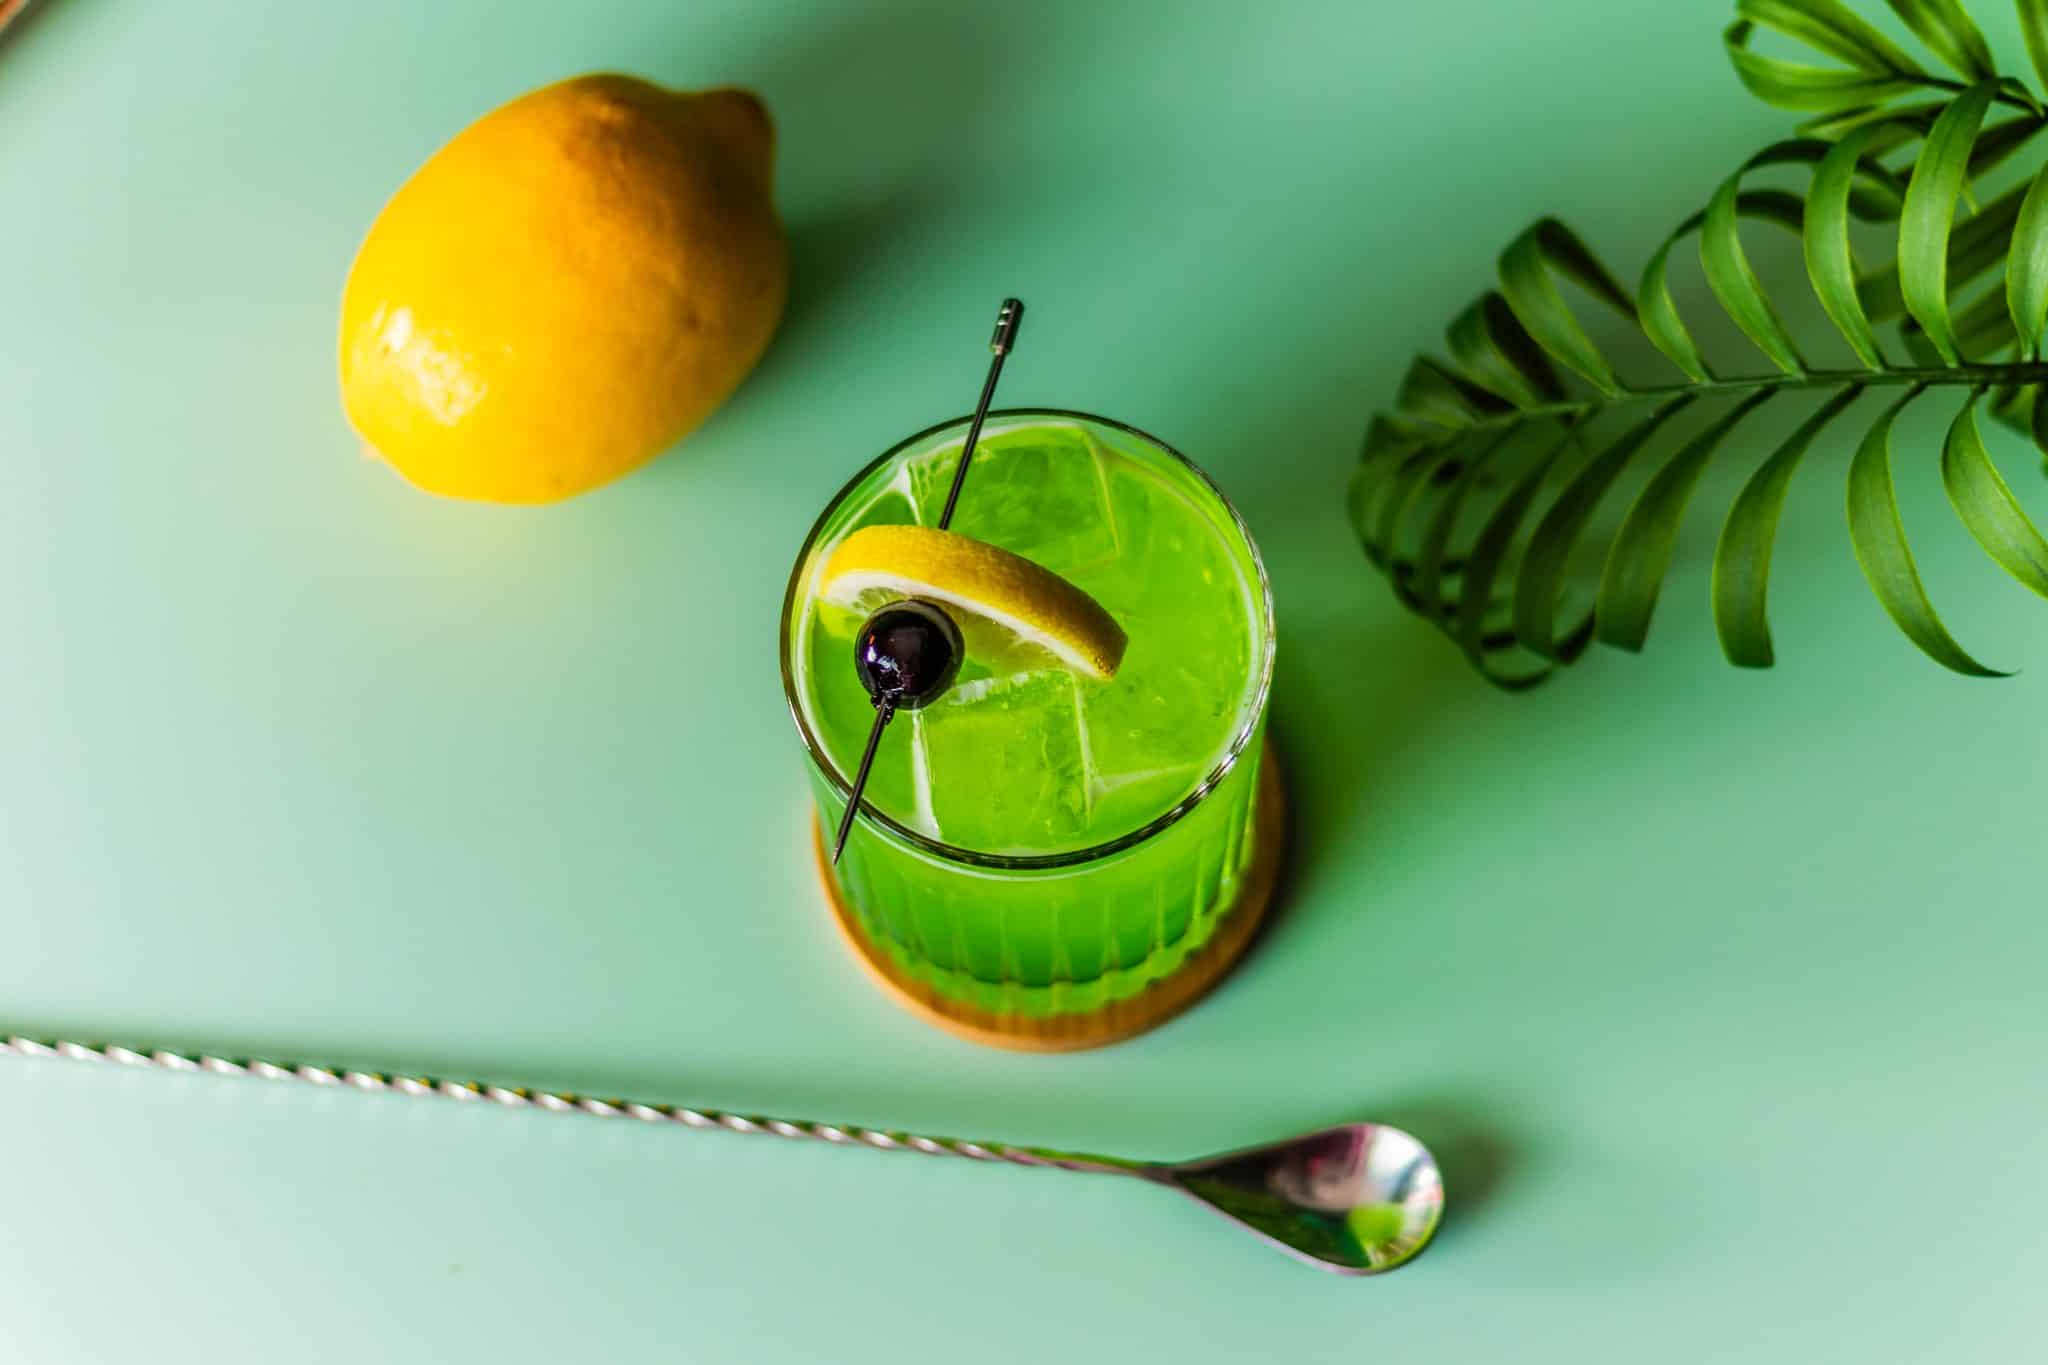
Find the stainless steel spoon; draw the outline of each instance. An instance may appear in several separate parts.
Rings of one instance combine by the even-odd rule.
[[[27,1038],[10,1036],[0,1043],[1,1054],[211,1073],[471,1101],[789,1138],[1087,1173],[1129,1176],[1178,1190],[1308,1264],[1343,1274],[1372,1275],[1401,1266],[1424,1249],[1438,1226],[1444,1200],[1440,1172],[1430,1152],[1405,1130],[1366,1122],[1334,1127],[1258,1147],[1172,1164],[1019,1145],[924,1136],[889,1130],[764,1117],[425,1076]]]

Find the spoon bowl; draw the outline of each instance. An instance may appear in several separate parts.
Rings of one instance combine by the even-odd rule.
[[[1178,1189],[1241,1225],[1283,1251],[1307,1263],[1342,1275],[1372,1275],[1396,1268],[1420,1253],[1434,1235],[1443,1209],[1441,1172],[1427,1147],[1407,1132],[1384,1124],[1360,1123],[1339,1126],[1268,1144],[1173,1165],[1148,1167],[1146,1177]]]

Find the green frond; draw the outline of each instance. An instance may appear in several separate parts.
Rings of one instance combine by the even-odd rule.
[[[1755,25],[1740,20],[1727,29],[1724,38],[1729,57],[1744,85],[1765,102],[1786,109],[1835,113],[1877,107],[1921,87],[1923,83],[1903,73],[1888,74],[1861,69],[1834,69],[1758,56],[1748,48]]]
[[[1850,195],[1855,176],[1863,167],[1876,130],[1867,126],[1853,132],[1827,152],[1813,174],[1801,237],[1806,265],[1820,303],[1861,362],[1871,368],[1882,368],[1886,361],[1858,290],[1858,270],[1850,241]]]
[[[1978,211],[1952,230],[1945,267],[1951,292],[1965,288],[2005,260],[2025,193],[2024,187],[2003,194],[1983,204]],[[1882,324],[1896,320],[1906,312],[1897,260],[1870,274],[1859,276],[1857,291],[1873,323]]]
[[[1442,626],[1448,626],[1458,610],[1457,602],[1444,598],[1444,581],[1451,572],[1465,573],[1467,566],[1452,560],[1449,554],[1453,532],[1470,494],[1485,476],[1491,461],[1510,437],[1504,430],[1484,439],[1466,455],[1449,480],[1448,489],[1431,516],[1416,557],[1409,594],[1415,609]]]
[[[1516,637],[1525,648],[1545,658],[1561,661],[1556,614],[1564,595],[1566,573],[1572,554],[1604,497],[1629,464],[1662,425],[1693,400],[1688,394],[1667,400],[1586,464],[1564,489],[1537,526],[1523,555],[1513,595],[1512,618]]]
[[[1923,72],[1904,51],[1838,0],[1740,0],[1736,8],[1739,16],[1766,25],[1863,70],[1923,76]]]
[[[1602,569],[1595,609],[1598,637],[1602,642],[1632,652],[1639,651],[1646,640],[1650,621],[1674,551],[1677,536],[1690,498],[1711,457],[1737,424],[1776,393],[1766,388],[1751,394],[1686,444],[1657,473],[1634,501],[1611,545]]]
[[[1853,384],[1838,393],[1788,437],[1745,484],[1724,523],[1714,556],[1711,595],[1718,636],[1727,659],[1738,667],[1769,668],[1776,660],[1766,612],[1771,558],[1783,505],[1792,475],[1816,437],[1863,392]]]
[[[2044,165],[2030,184],[2016,212],[2006,259],[2005,286],[2010,313],[2024,356],[2038,357],[2044,327],[2048,327],[2048,165]]]
[[[2048,126],[2038,115],[2020,114],[1990,126],[1978,137],[1969,157],[1967,181],[1973,183],[1990,174],[2019,152]]]
[[[1565,392],[1543,348],[1530,336],[1500,293],[1491,291],[1464,312],[1448,329],[1448,339],[1455,360],[1472,381],[1511,404],[1524,407],[1561,398]]]
[[[1996,75],[1989,49],[1981,33],[1957,0],[1887,0],[1891,7],[1922,41],[1946,64],[1970,81],[1984,81]]]
[[[2048,0],[2018,0],[2019,17],[2024,41],[2037,77],[2044,89],[2048,89]]]
[[[1957,0],[1887,0],[1890,8],[1938,62],[1962,81],[1932,73],[1839,0],[1737,0],[1737,18],[1724,33],[1724,46],[1738,78],[1751,92],[1772,106],[1811,114],[1804,131],[1832,139],[1875,117],[1924,114],[1929,106],[1898,103],[1909,98],[1945,100],[1968,84],[1992,82],[1996,100],[2038,117],[2045,111],[2042,101],[2024,82],[2000,76],[1982,33]],[[2048,7],[2039,0],[2019,0],[2023,32],[2044,86],[2048,86]],[[1758,30],[1773,32],[1841,65],[1821,65],[1766,56],[1752,48]],[[1995,142],[1986,155],[1995,159],[2003,150]]]
[[[1533,505],[1544,478],[1569,446],[1569,437],[1560,437],[1517,481],[1478,534],[1467,561],[1453,625],[1456,642],[1489,680],[1510,688],[1526,687],[1546,678],[1554,665],[1546,664],[1521,672],[1504,672],[1487,657],[1501,651],[1489,647],[1487,624],[1496,580],[1507,562],[1509,551],[1525,516]]]
[[[1948,308],[1947,252],[1957,199],[1962,191],[1968,159],[1996,87],[1988,80],[1970,88],[1944,111],[1926,137],[1908,186],[1900,222],[1898,266],[1907,310],[1923,328],[1942,359],[1952,366],[1961,359]]]
[[[1807,135],[1772,144],[1740,165],[1652,251],[1631,296],[1581,236],[1554,217],[1536,222],[1500,255],[1497,280],[1447,327],[1448,357],[1418,356],[1389,409],[1371,424],[1347,504],[1366,555],[1407,607],[1435,623],[1488,679],[1511,690],[1540,682],[1599,642],[1630,653],[1643,648],[1690,508],[1713,462],[1753,461],[1725,517],[1713,552],[1710,609],[1725,656],[1740,667],[1769,667],[1777,655],[1767,616],[1772,556],[1791,479],[1821,437],[1868,393],[1888,394],[1841,475],[1853,549],[1880,607],[1921,652],[1959,674],[2003,677],[1957,643],[1928,599],[1899,515],[1892,479],[1893,425],[1905,406],[1951,397],[1957,405],[1939,456],[1946,495],[1963,528],[1992,561],[2033,592],[2048,598],[2048,545],[1995,465],[1979,427],[1979,407],[2047,450],[2048,166],[2030,167],[2020,183],[1983,181],[2021,155],[2039,156],[2048,112],[2026,86],[1997,72],[1984,38],[1956,0],[1889,0],[1898,19],[1954,79],[1933,71],[1839,0],[1739,0],[1728,49],[1743,80],[1775,102],[1822,114]],[[1781,291],[1753,266],[1744,230],[1760,224],[1795,237],[1814,302],[1854,360],[1829,369],[1788,324]],[[1692,237],[1711,306],[1755,349],[1748,366],[1707,359],[1670,268]],[[1806,395],[1820,400],[1790,434],[1765,451],[1741,448],[1751,413]],[[2048,0],[2016,0],[2033,64],[2048,80]],[[1749,50],[1757,28],[1804,45],[1838,67],[1792,63]],[[1637,344],[1619,345],[1613,324],[1591,332],[1576,309],[1585,299],[1617,316]],[[1890,230],[1895,250],[1884,260],[1864,260],[1862,223]],[[1637,349],[1666,381],[1635,381]],[[1802,175],[1804,191],[1750,180]]]
[[[1500,261],[1501,292],[1512,314],[1536,343],[1606,394],[1619,393],[1619,381],[1609,364],[1586,334],[1558,286],[1559,277],[1577,284],[1587,293],[1633,321],[1634,305],[1612,276],[1574,232],[1556,219],[1545,219],[1532,226],[1504,251]]]
[[[2005,676],[1973,658],[1955,641],[1929,601],[1908,546],[1897,506],[1891,468],[1891,428],[1898,413],[1926,390],[1917,384],[1886,409],[1858,447],[1848,475],[1847,512],[1852,543],[1865,575],[1883,607],[1904,634],[1929,657],[1956,672],[1974,676]]]
[[[1717,190],[1706,211],[1701,231],[1700,257],[1709,286],[1729,316],[1772,363],[1787,374],[1802,375],[1807,368],[1780,316],[1768,298],[1742,247],[1738,226],[1737,201],[1742,176],[1755,165],[1752,161],[1727,178]],[[1784,224],[1796,231],[1803,231],[1803,210],[1799,217]]]
[[[1979,395],[1973,394],[1953,423],[1944,444],[1941,473],[1952,506],[1977,543],[2018,581],[2042,597],[2048,597],[2048,543],[2029,519],[1994,464],[1976,423],[1975,411]]]
[[[1690,379],[1704,381],[1714,378],[1678,310],[1668,283],[1668,264],[1672,251],[1688,237],[1703,230],[1710,214],[1704,210],[1683,221],[1654,252],[1638,285],[1637,308],[1639,324],[1652,343]],[[1738,192],[1730,204],[1721,205],[1723,219],[1717,226],[1724,234],[1733,228],[1729,219],[1747,218],[1774,224],[1796,233],[1801,232],[1806,207],[1798,197],[1779,190],[1765,189]],[[1730,288],[1756,284],[1737,244],[1731,254],[1725,241],[1719,248]],[[1709,252],[1703,244],[1701,252],[1703,260]]]

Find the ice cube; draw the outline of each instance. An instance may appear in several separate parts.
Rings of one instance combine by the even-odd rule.
[[[933,705],[911,713],[915,753],[913,767],[921,810],[928,812],[942,840],[984,852],[1041,853],[1076,846],[1088,833],[1094,778],[1083,729],[1079,683],[1064,670],[1043,671],[960,683]]]
[[[1070,423],[1057,422],[983,431],[950,529],[998,545],[1068,577],[1115,560],[1119,549],[1118,529],[1108,496],[1105,451],[1089,432]],[[923,525],[937,525],[957,464],[961,444],[956,441],[907,465],[909,493]]]
[[[1126,656],[1132,675],[1088,695],[1085,725],[1095,786],[1092,796],[1096,829],[1106,837],[1144,825],[1186,796],[1216,762],[1215,739],[1235,698],[1224,698],[1205,671],[1229,665],[1227,654],[1221,651],[1185,661]],[[1144,637],[1133,626],[1133,656],[1137,652]]]

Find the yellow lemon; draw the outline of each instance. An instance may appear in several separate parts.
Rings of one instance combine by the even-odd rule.
[[[647,461],[701,423],[751,371],[778,324],[787,287],[787,248],[772,197],[773,129],[758,98],[741,90],[676,93],[631,77],[606,74],[575,78],[529,93],[480,118],[429,159],[382,209],[355,258],[344,290],[338,351],[344,410],[366,447],[423,489],[450,496],[510,503],[550,502],[595,487]]]
[[[994,545],[949,531],[914,526],[878,525],[855,530],[833,550],[824,567],[820,598],[854,620],[891,601],[914,596],[953,609],[969,657],[998,672],[1028,669],[1049,663],[1098,682],[1114,677],[1125,652],[1128,637],[1109,612],[1084,590],[1034,562]]]

